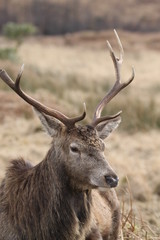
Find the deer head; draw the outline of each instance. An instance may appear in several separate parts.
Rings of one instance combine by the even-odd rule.
[[[117,176],[110,166],[104,155],[105,145],[103,140],[108,137],[111,132],[116,129],[121,121],[120,112],[112,116],[101,116],[103,108],[112,100],[115,95],[132,82],[134,78],[134,71],[132,68],[132,75],[128,82],[124,83],[121,83],[120,78],[120,69],[123,59],[123,48],[119,38],[115,30],[115,35],[117,39],[120,51],[120,55],[119,58],[116,57],[112,48],[109,42],[107,43],[115,69],[116,75],[116,80],[114,85],[104,97],[98,105],[94,113],[92,122],[86,126],[77,125],[77,123],[85,118],[86,114],[86,109],[84,106],[84,111],[82,115],[74,118],[69,118],[62,113],[54,109],[49,108],[26,94],[20,89],[20,81],[23,70],[23,65],[17,77],[15,82],[9,77],[5,70],[0,70],[0,78],[22,98],[32,106],[33,106],[42,123],[49,135],[53,138],[51,151],[51,161],[63,166],[67,175],[71,183],[75,188],[86,189],[101,187],[111,188],[117,186],[118,182],[118,178]],[[54,157],[52,153],[54,147]]]

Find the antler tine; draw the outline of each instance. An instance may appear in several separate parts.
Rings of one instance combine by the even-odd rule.
[[[123,62],[124,51],[121,41],[118,35],[118,34],[114,28],[114,32],[118,43],[120,54],[119,60],[120,58]]]
[[[120,82],[121,78],[120,80],[120,69],[122,62],[123,64],[123,60],[124,52],[123,47],[119,37],[115,29],[114,32],[118,43],[119,49],[119,58],[116,57],[112,47],[109,42],[108,40],[107,42],[108,48],[110,52],[111,57],[114,64],[116,75],[116,80],[117,78],[116,82]]]
[[[54,109],[48,107],[44,105],[38,101],[34,99],[24,92],[20,87],[20,82],[24,67],[24,65],[23,64],[18,75],[15,82],[12,80],[5,70],[0,69],[0,76],[3,81],[11,88],[23,99],[28,103],[39,110],[40,111],[44,112],[46,114],[56,118],[57,119],[63,123],[68,128],[73,128],[75,125],[75,123],[84,119],[86,115],[86,108],[84,104],[84,110],[83,114],[77,117],[73,118],[69,118],[62,113]]]
[[[108,120],[115,118],[120,115],[120,112],[115,115],[111,116],[101,117],[101,113],[105,105],[110,102],[113,98],[115,96],[124,88],[130,84],[133,80],[135,75],[133,66],[132,69],[132,74],[128,81],[124,83],[121,83],[121,81],[120,68],[123,62],[124,51],[123,48],[122,44],[116,30],[114,30],[115,35],[118,43],[120,53],[119,54],[119,58],[116,57],[112,47],[108,40],[107,42],[108,48],[114,65],[116,76],[116,80],[114,85],[100,102],[96,108],[92,122],[92,125],[95,126],[99,123],[103,121]]]
[[[23,73],[24,69],[24,63],[21,67],[21,68],[18,74],[16,79],[15,84],[16,89],[20,89],[20,83],[21,77]]]

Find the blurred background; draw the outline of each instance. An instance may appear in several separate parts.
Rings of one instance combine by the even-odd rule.
[[[115,0],[33,0],[24,1],[12,0],[0,0],[0,68],[4,68],[13,79],[15,79],[22,64],[25,64],[21,85],[25,91],[38,100],[49,106],[57,109],[69,116],[74,116],[82,112],[84,101],[87,106],[87,115],[85,123],[91,120],[95,107],[106,92],[113,84],[115,80],[113,64],[106,46],[106,40],[109,40],[118,56],[118,48],[113,29],[117,30],[123,45],[125,53],[122,71],[122,80],[127,81],[131,75],[131,67],[134,66],[136,75],[133,83],[116,97],[104,111],[104,114],[113,114],[122,109],[122,123],[119,128],[106,142],[106,154],[110,163],[120,177],[120,182],[117,193],[121,203],[122,215],[122,230],[120,239],[160,239],[160,176],[159,172],[160,166],[160,31],[160,0],[154,0],[126,0],[119,1]],[[22,100],[0,80],[0,179],[4,177],[6,169],[12,159],[21,156],[35,164],[42,160],[49,147],[50,138],[43,133],[39,122],[32,112],[32,108]]]

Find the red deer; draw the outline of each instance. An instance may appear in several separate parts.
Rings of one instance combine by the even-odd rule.
[[[114,64],[116,75],[116,80],[114,85],[97,106],[91,123],[87,125],[78,125],[77,123],[85,118],[86,112],[86,108],[81,116],[70,118],[58,111],[50,108],[37,101],[21,90],[20,83],[23,67],[18,75],[15,82],[9,77],[5,70],[0,70],[0,78],[23,99],[33,107],[49,135],[52,137],[52,145],[45,157],[38,165],[33,166],[22,159],[13,160],[5,175],[0,187],[0,240],[104,240],[109,239],[114,240],[118,239],[120,222],[120,209],[118,200],[114,189],[118,183],[118,177],[107,161],[104,155],[105,146],[103,140],[108,137],[111,132],[118,127],[121,120],[120,116],[121,112],[111,116],[100,116],[105,105],[111,101],[115,95],[132,82],[134,78],[134,69],[128,82],[121,84],[120,77],[120,68],[123,58],[123,49],[119,37],[115,31],[120,51],[120,58],[116,57],[111,46],[108,41],[109,51]]]

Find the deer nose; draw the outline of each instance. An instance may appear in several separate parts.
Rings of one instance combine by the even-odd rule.
[[[115,175],[110,176],[112,175],[106,175],[105,178],[105,180],[107,184],[110,188],[113,188],[117,186],[119,181],[119,178]]]

